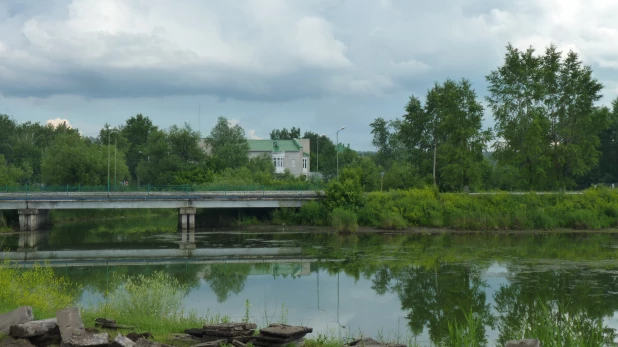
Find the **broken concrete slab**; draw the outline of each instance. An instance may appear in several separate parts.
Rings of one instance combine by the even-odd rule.
[[[237,340],[233,340],[232,343],[233,346],[238,347],[247,347],[247,345],[246,344],[241,342]]]
[[[86,333],[81,317],[79,309],[77,307],[73,307],[57,311],[56,315],[57,321],[63,343],[69,343],[70,339],[75,335],[82,335]]]
[[[160,343],[145,339],[146,338],[141,338],[139,339],[138,339],[135,345],[135,347],[173,347],[168,345]]]
[[[382,343],[371,338],[364,338],[362,339],[358,339],[351,342],[346,346],[348,346],[372,347],[406,347],[406,345],[404,344],[386,343]]]
[[[95,327],[99,327],[99,328],[111,330],[128,329],[135,329],[135,327],[134,326],[124,325],[117,324],[115,320],[112,320],[104,318],[96,318],[95,321]]]
[[[305,334],[310,333],[314,330],[312,328],[300,326],[293,326],[281,324],[271,324],[268,328],[260,329],[260,335],[265,335],[269,336],[286,338],[307,335]]]
[[[133,347],[135,346],[135,342],[119,333],[114,340],[110,345],[112,347]]]
[[[30,338],[47,334],[59,334],[59,330],[56,318],[51,318],[49,319],[36,321],[32,321],[21,324],[11,326],[10,331],[10,336],[17,338]]]
[[[9,336],[6,337],[0,340],[0,347],[35,347],[31,342],[26,339],[15,339]]]
[[[0,333],[7,335],[10,333],[10,326],[22,324],[34,320],[32,308],[28,306],[23,306],[4,314],[0,316]]]
[[[184,330],[185,333],[196,337],[202,337],[204,333],[203,329],[201,328],[190,328]]]
[[[155,337],[149,332],[139,333],[133,332],[129,332],[131,333],[126,334],[126,337],[133,341],[133,342],[137,342],[140,338],[149,339]]]
[[[257,327],[257,325],[253,323],[222,323],[218,324],[209,324],[203,326],[204,330],[230,331],[236,331],[255,330]]]
[[[221,339],[219,340],[213,341],[200,343],[200,344],[193,345],[190,347],[219,347],[225,344],[227,344],[228,341],[225,339]]]
[[[507,341],[506,346],[504,347],[541,347],[541,342],[537,339],[526,339],[522,340],[517,340]]]
[[[109,347],[109,337],[107,333],[92,334],[88,333],[82,333],[80,334],[74,334],[67,340],[62,339],[61,347]]]

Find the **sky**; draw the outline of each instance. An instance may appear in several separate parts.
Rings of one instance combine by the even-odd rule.
[[[394,119],[402,116],[409,97],[415,95],[422,98],[433,84],[447,79],[470,79],[481,100],[486,94],[485,76],[501,65],[508,42],[521,49],[531,46],[542,52],[552,42],[565,52],[572,48],[594,70],[594,74],[605,86],[602,104],[609,104],[618,94],[618,4],[615,0],[444,0],[432,2],[416,0],[12,0],[1,0],[0,5],[0,114],[7,114],[20,122],[67,122],[86,136],[96,136],[106,122],[116,126],[138,113],[146,115],[162,128],[187,123],[207,136],[220,115],[241,124],[249,138],[267,138],[272,129],[298,127],[335,138],[336,130],[345,125],[338,139],[358,150],[373,150],[369,124],[376,118]],[[494,124],[488,113],[483,121],[486,128]]]

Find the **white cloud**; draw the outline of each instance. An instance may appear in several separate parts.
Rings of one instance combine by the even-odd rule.
[[[52,125],[53,127],[57,127],[65,123],[68,128],[72,128],[72,127],[70,123],[67,119],[57,118],[53,119],[51,119],[47,120],[46,124],[48,125]]]
[[[261,137],[257,136],[256,131],[257,130],[250,129],[247,134],[247,138],[253,140],[258,140],[262,139]]]
[[[239,125],[239,120],[237,119],[228,119],[228,125],[231,127],[233,127],[237,125],[238,123]]]

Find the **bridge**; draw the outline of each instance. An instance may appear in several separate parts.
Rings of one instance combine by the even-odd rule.
[[[93,187],[71,186],[37,187],[0,187],[0,210],[18,210],[20,231],[36,230],[49,221],[49,211],[56,209],[165,209],[177,208],[179,212],[179,227],[183,229],[194,229],[196,209],[227,208],[273,208],[300,207],[308,201],[319,199],[323,196],[322,190],[315,186],[307,185],[278,187],[256,186],[191,186],[187,185],[177,186],[148,186],[141,187],[108,187],[103,186]]]

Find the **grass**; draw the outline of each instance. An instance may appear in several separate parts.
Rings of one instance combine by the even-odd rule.
[[[346,209],[340,208],[335,208],[332,213],[331,218],[331,225],[336,231],[341,232],[353,232],[357,231],[358,227],[358,223],[356,214],[352,211]]]

